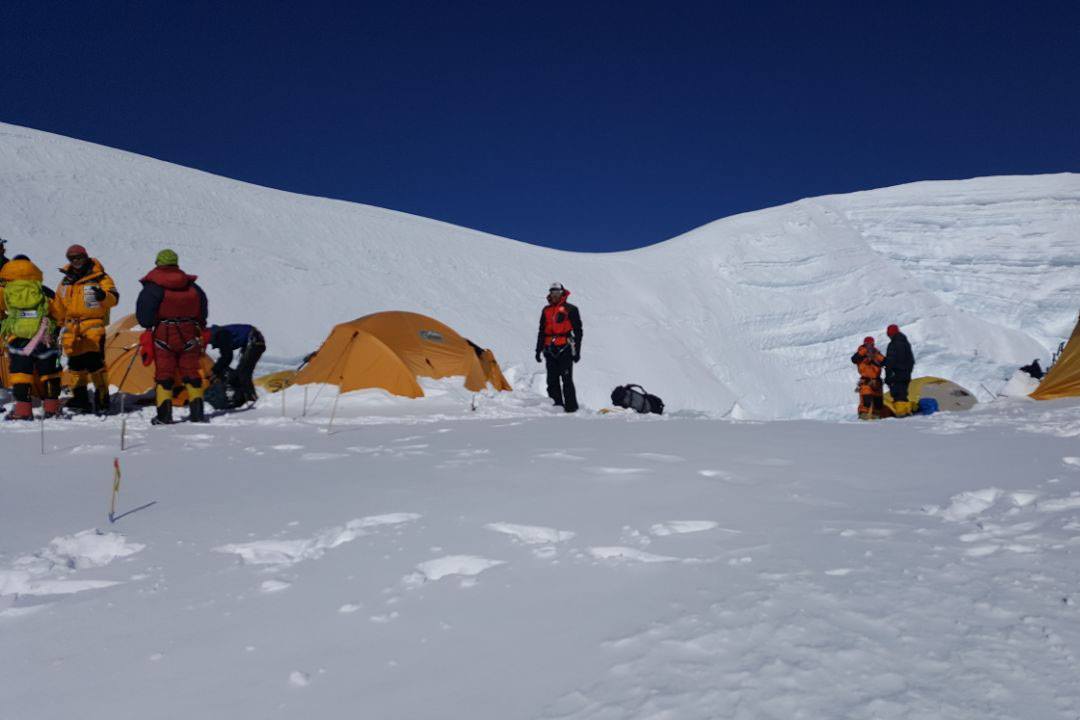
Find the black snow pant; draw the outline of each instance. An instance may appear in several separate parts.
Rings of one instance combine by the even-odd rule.
[[[897,374],[886,378],[886,383],[892,396],[893,401],[907,402],[909,398],[908,392],[911,379],[910,374]]]
[[[547,375],[547,393],[556,405],[563,406],[566,412],[575,412],[578,408],[576,396],[576,391],[573,380],[573,354],[569,345],[560,347],[549,346],[544,352]]]
[[[243,394],[244,402],[257,400],[257,396],[253,382],[253,375],[256,365],[266,349],[265,341],[262,334],[253,329],[251,336],[242,353],[235,371],[235,386]]]

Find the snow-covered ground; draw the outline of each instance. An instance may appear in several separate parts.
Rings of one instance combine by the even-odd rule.
[[[675,408],[738,418],[837,418],[852,413],[854,374],[848,358],[866,334],[882,336],[888,322],[902,323],[914,343],[921,373],[950,377],[986,398],[1003,386],[1016,367],[1048,354],[1071,329],[1080,300],[1072,275],[1080,260],[1080,174],[926,183],[809,200],[725,219],[646,249],[600,256],[550,250],[380,208],[284,193],[37,131],[0,124],[0,236],[11,239],[10,252],[27,252],[46,269],[61,264],[66,246],[81,242],[103,261],[120,285],[122,311],[131,311],[140,278],[160,247],[177,248],[187,271],[201,275],[215,322],[252,321],[267,333],[270,356],[295,358],[315,349],[335,323],[389,308],[430,313],[495,353],[521,389],[540,390],[543,382],[532,355],[539,312],[549,283],[558,280],[571,288],[586,325],[579,397],[588,408],[604,406],[614,385],[637,381]]]
[[[482,398],[475,413],[451,383],[429,383],[430,397],[417,401],[347,395],[330,432],[324,397],[302,418],[300,389],[286,397],[286,418],[277,402],[203,426],[149,427],[149,410],[128,419],[128,451],[119,453],[119,418],[49,424],[44,457],[36,424],[0,431],[0,718],[54,719],[350,717],[536,719],[774,718],[1075,719],[1080,713],[1080,402],[1007,400],[982,405],[975,412],[877,423],[753,422],[702,418],[552,413],[540,399],[521,394]],[[106,522],[114,455],[123,467],[118,523]]]

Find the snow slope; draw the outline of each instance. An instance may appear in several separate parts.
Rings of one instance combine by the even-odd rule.
[[[821,198],[821,202],[837,207],[874,248],[927,288],[956,307],[1000,325],[1019,328],[1050,348],[1072,332],[1080,305],[1080,285],[1075,281],[1080,258],[1077,248],[1080,235],[1080,184],[1076,175],[1064,174],[1034,178],[980,178],[959,182],[923,182],[892,188]]]
[[[603,407],[613,386],[637,381],[663,397],[670,407],[757,418],[832,417],[852,412],[854,376],[848,357],[865,334],[883,335],[886,324],[897,320],[909,329],[923,372],[948,376],[974,389],[1003,384],[1014,367],[1042,355],[1066,332],[1075,310],[1074,296],[1056,291],[1080,256],[1077,214],[1080,207],[1080,175],[1021,177],[918,185],[800,202],[718,221],[674,239],[639,251],[599,255],[554,251],[383,209],[284,193],[57,136],[0,124],[0,233],[13,241],[9,248],[58,265],[68,244],[80,241],[102,259],[121,287],[123,309],[131,309],[138,284],[158,248],[172,245],[210,293],[213,321],[251,321],[267,331],[271,356],[299,356],[315,348],[333,324],[379,310],[402,309],[432,314],[480,344],[492,348],[519,387],[541,389],[540,368],[532,360],[536,323],[547,285],[555,279],[567,285],[582,310],[586,333],[582,363],[578,367],[580,395],[586,406]]]

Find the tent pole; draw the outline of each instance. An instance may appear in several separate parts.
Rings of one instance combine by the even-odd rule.
[[[327,430],[328,434],[331,432],[333,423],[336,416],[336,411],[338,406],[338,402],[342,393],[341,386],[344,378],[345,366],[353,344],[359,333],[354,332],[350,340],[342,357],[346,361],[343,365],[341,373],[339,377],[338,386],[338,392],[335,396],[329,423]]]
[[[340,385],[339,390],[335,397],[330,418],[329,424],[327,430],[328,434],[331,432],[334,420],[336,416],[336,412],[338,405],[338,401],[341,395]]]

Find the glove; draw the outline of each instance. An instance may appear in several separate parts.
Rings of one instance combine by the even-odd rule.
[[[578,363],[581,359],[580,352],[576,353],[575,353],[572,359],[574,363]]]
[[[541,352],[542,351],[538,350],[535,353],[535,360],[537,363],[541,362]]]
[[[91,289],[95,298],[98,302],[102,302],[106,297],[106,293],[100,287],[94,286]]]

